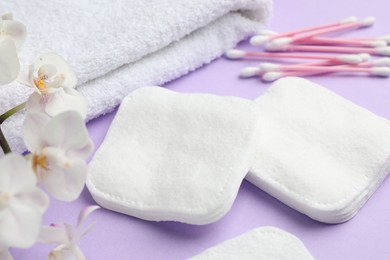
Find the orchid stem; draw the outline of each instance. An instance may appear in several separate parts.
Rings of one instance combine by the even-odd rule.
[[[1,115],[0,116],[0,125],[7,119],[11,116],[23,109],[25,108],[26,104],[26,102],[22,103],[6,112]]]
[[[0,127],[0,145],[5,155],[6,154],[11,152],[11,151],[10,147]]]
[[[24,102],[6,112],[1,115],[0,116],[0,126],[1,126],[2,123],[11,116],[23,109],[25,108],[26,104],[26,102]],[[0,145],[5,155],[6,154],[11,152],[11,149],[0,127]]]

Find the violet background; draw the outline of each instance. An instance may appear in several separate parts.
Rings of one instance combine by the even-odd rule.
[[[390,259],[390,202],[390,180],[386,180],[383,184],[355,217],[348,222],[336,225],[328,225],[317,222],[286,206],[246,181],[243,182],[236,200],[230,212],[218,222],[203,227],[171,222],[149,222],[103,209],[94,213],[88,220],[97,222],[95,228],[79,243],[88,259],[183,259],[194,255],[212,246],[257,227],[266,226],[276,226],[294,234],[302,240],[315,258],[320,259]],[[274,0],[274,14],[269,23],[268,28],[278,31],[285,31],[302,27],[336,21],[354,14],[360,18],[372,15],[378,19],[374,27],[351,32],[343,35],[355,37],[362,36],[366,37],[390,34],[389,0],[362,1],[350,0]],[[240,79],[236,76],[242,67],[256,65],[257,61],[231,61],[221,58],[208,65],[164,86],[178,92],[196,92],[238,96],[250,99],[254,99],[266,90],[270,85],[257,79]],[[325,87],[381,116],[390,119],[390,81],[387,79],[343,74],[309,78]],[[63,203],[53,199],[44,219],[45,225],[60,220],[75,223],[79,211],[87,205],[95,203],[86,188],[80,198],[72,203]],[[88,128],[95,145],[99,147],[114,116],[115,112],[88,123]],[[49,245],[36,245],[29,249],[17,249],[11,251],[16,259],[46,259],[48,253],[53,246]],[[241,43],[239,47],[252,49],[247,43]]]

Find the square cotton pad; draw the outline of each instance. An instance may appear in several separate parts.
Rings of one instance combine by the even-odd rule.
[[[237,194],[240,184],[250,168],[256,142],[254,140],[259,130],[255,122],[259,121],[257,106],[253,102],[235,97],[222,97],[206,94],[180,94],[158,87],[146,87],[133,92],[124,99],[102,145],[97,151],[89,166],[87,185],[96,202],[106,208],[143,219],[158,221],[176,221],[193,224],[206,224],[218,220],[229,210]]]
[[[254,162],[247,177],[249,181],[291,207],[319,221],[330,223],[337,223],[346,221],[353,217],[378,187],[389,173],[390,161],[390,124],[388,120],[381,118],[322,87],[304,79],[298,78],[285,78],[278,81],[263,95],[258,98],[255,102],[259,108],[262,126],[261,136],[257,145]]]
[[[293,235],[280,229],[272,227],[264,227],[260,228],[257,228],[230,240],[224,242],[203,252],[189,259],[194,260],[235,260],[239,259],[252,260],[314,260],[314,259],[300,240]]]

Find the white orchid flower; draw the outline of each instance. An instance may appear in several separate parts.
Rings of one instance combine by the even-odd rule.
[[[13,20],[12,14],[5,14],[0,17],[0,42],[6,39],[11,39],[15,44],[16,48],[20,48],[23,44],[26,38],[27,33],[26,32],[26,28],[24,24],[18,21]]]
[[[39,238],[39,242],[44,243],[53,243],[58,244],[49,254],[48,260],[84,260],[85,257],[77,243],[81,237],[85,236],[92,228],[93,224],[90,225],[82,231],[80,230],[83,223],[88,216],[95,210],[101,208],[98,206],[89,206],[80,212],[77,225],[75,229],[69,224],[62,222],[48,226],[41,227],[41,233]]]
[[[16,247],[25,248],[32,246],[35,242],[39,235],[42,216],[48,206],[49,200],[46,194],[36,186],[37,180],[34,174],[25,159],[20,155],[11,153],[6,155],[0,159],[0,244],[4,247],[12,246]],[[3,255],[8,255],[4,250]]]
[[[52,118],[44,114],[35,112],[27,113],[23,127],[23,135],[24,141],[28,149],[32,153],[32,157],[31,161],[33,169],[38,179],[44,186],[46,191],[59,200],[67,201],[71,201],[78,198],[85,184],[87,169],[87,165],[85,161],[93,150],[93,145],[88,135],[84,121],[80,115],[74,111],[66,111]]]
[[[0,86],[3,85],[10,83],[16,79],[19,73],[20,69],[20,65],[19,60],[17,54],[17,50],[13,41],[9,39],[5,39],[7,40],[0,41]]]
[[[41,112],[53,117],[63,112],[71,110],[78,112],[84,119],[86,117],[87,109],[87,101],[75,88],[77,83],[77,79],[74,73],[70,68],[66,61],[60,56],[54,53],[49,53],[41,55],[30,68],[28,77],[23,78],[21,75],[18,79],[18,81],[28,86],[33,86],[36,90],[30,97],[27,102],[26,107],[27,111],[32,112]]]

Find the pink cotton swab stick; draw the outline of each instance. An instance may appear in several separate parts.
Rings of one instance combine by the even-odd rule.
[[[263,73],[261,73],[263,80],[268,81],[273,81],[283,77],[294,76],[300,76],[298,77],[308,76],[319,75],[327,73],[333,73],[331,72],[299,72],[295,71],[273,72],[264,72],[263,70]],[[390,58],[384,57],[386,58],[381,58],[374,61],[364,62],[353,66],[364,67],[373,67],[390,66]],[[351,66],[349,65],[340,65],[336,67],[343,66]],[[321,62],[317,64],[322,66]]]
[[[361,40],[343,39],[339,39],[320,37],[316,37],[314,38],[304,39],[296,41],[295,43],[304,44],[320,44],[325,45],[323,44],[342,45],[348,45],[362,47],[383,47],[387,46],[387,42],[382,40]]]
[[[372,26],[375,22],[375,18],[373,17],[368,17],[363,20],[345,24],[334,27],[324,29],[302,35],[295,36],[289,37],[279,37],[275,39],[274,38],[270,44],[277,46],[285,45],[288,44],[296,42],[303,39],[306,39],[325,34],[332,33],[348,29],[352,29]]]
[[[290,66],[296,66],[294,65],[303,66],[349,66],[353,65],[361,67],[360,66],[363,64],[367,63],[371,56],[368,54],[366,53],[363,53],[354,55],[359,57],[360,61],[359,63],[346,63],[341,61],[333,60],[327,60],[316,62],[304,63],[289,65]],[[385,59],[389,59],[390,61],[390,58],[382,58]],[[380,59],[376,60],[379,61]]]
[[[390,44],[390,35],[383,35],[385,36],[374,37],[358,38],[347,38],[345,39],[352,40],[356,40],[371,41],[375,41],[379,40],[380,41],[384,41],[388,44]]]
[[[309,27],[296,30],[283,33],[274,33],[271,31],[265,30],[261,32],[260,31],[260,35],[253,36],[250,40],[251,45],[261,45],[266,42],[273,40],[277,38],[292,36],[298,34],[312,31],[317,30],[333,27],[335,27],[346,24],[353,23],[357,21],[357,17],[349,17],[340,21],[332,23],[330,23],[322,25]]]
[[[274,81],[283,77],[295,76],[300,77],[309,76],[320,75],[326,73],[331,73],[340,72],[338,71],[318,72],[309,72],[291,71],[287,71],[279,72],[274,71],[270,72],[263,72],[262,75],[262,79],[265,81]],[[377,76],[388,77],[388,75],[374,75]],[[390,71],[390,68],[388,68],[389,69]]]
[[[323,72],[321,73],[330,72],[356,72],[367,73],[371,75],[386,77],[390,76],[390,67],[376,67],[368,68],[340,66],[329,67],[325,66],[313,66],[291,65],[292,66],[285,65],[281,65],[270,63],[263,63],[258,67],[262,71],[269,72],[273,71],[281,72],[288,71],[311,72]]]
[[[291,71],[298,67],[306,66],[304,67],[319,65],[317,66],[331,65],[331,62],[327,61],[320,62],[314,63],[309,63],[293,65],[285,66],[292,70],[284,71],[267,71],[267,69],[264,69],[264,65],[268,66],[267,63],[260,64],[261,67],[249,67],[243,68],[240,72],[240,77],[247,78],[255,76],[263,76],[264,81],[273,81],[282,77],[291,76],[307,76],[338,72],[337,68],[344,67],[349,67],[354,66],[370,68],[375,67],[379,67],[377,72],[382,75],[377,76],[389,76],[390,72],[390,68],[383,68],[383,66],[390,66],[390,58],[381,58],[374,61],[368,61],[355,65],[341,65],[325,68],[331,68],[326,71],[322,70],[322,68],[319,72],[316,68],[315,71]],[[366,58],[370,58],[365,55],[366,54],[361,54]],[[366,68],[363,72],[369,71]],[[271,66],[275,66],[275,64],[271,64]],[[362,71],[353,71],[356,72],[362,72]]]
[[[241,50],[233,49],[226,52],[225,56],[230,59],[256,58],[284,58],[301,59],[305,59],[328,60],[332,60],[341,62],[354,64],[362,62],[361,58],[358,54],[348,55],[331,56],[325,55],[315,55],[287,53],[281,53],[259,52],[249,52]]]
[[[372,55],[386,56],[390,56],[390,47],[367,48],[350,47],[328,46],[317,46],[295,45],[289,45],[281,46],[269,45],[265,48],[269,51],[282,51],[315,52],[338,53],[368,53]]]

